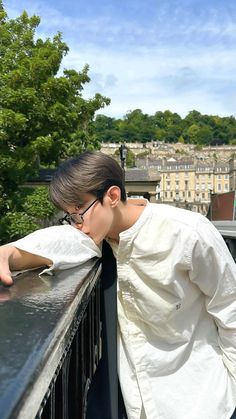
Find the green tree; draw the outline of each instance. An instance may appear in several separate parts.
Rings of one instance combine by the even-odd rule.
[[[120,123],[120,127],[122,135],[122,139],[129,142],[133,142],[137,141],[142,142],[148,142],[154,140],[155,128],[152,123],[152,121],[149,115],[143,113],[141,109],[135,109],[135,110],[127,112],[123,119],[122,123]]]
[[[188,113],[188,114],[184,119],[184,121],[185,125],[189,126],[194,124],[198,124],[202,121],[202,117],[201,113],[195,110],[193,110]]]
[[[184,144],[185,142],[184,137],[182,135],[178,138],[178,142]]]
[[[178,138],[181,136],[182,132],[182,120],[180,116],[176,113],[172,113],[171,111],[167,110],[163,112],[160,111],[156,112],[154,116],[152,118],[153,123],[155,127],[155,139],[158,140],[168,142],[178,142]]]
[[[18,218],[26,211],[22,197],[23,193],[19,187],[30,177],[36,174],[40,163],[44,165],[57,165],[60,160],[86,149],[95,149],[101,146],[92,129],[92,123],[96,111],[109,104],[110,100],[98,94],[86,101],[82,96],[84,85],[90,81],[88,74],[89,69],[87,65],[79,72],[72,70],[65,69],[61,75],[58,74],[63,57],[68,53],[68,47],[62,40],[62,35],[58,33],[51,39],[35,39],[35,32],[40,22],[40,18],[36,16],[29,17],[26,11],[15,19],[9,19],[0,0],[0,211],[1,215],[0,229],[3,236],[6,224],[4,218],[14,227],[14,218],[9,215],[19,213]]]
[[[48,187],[41,186],[34,189],[32,188],[22,188],[20,192],[17,193],[18,209],[20,205],[23,211],[17,211],[17,210],[10,212],[8,211],[0,224],[0,234],[2,243],[6,242],[10,240],[15,240],[39,228],[42,228],[50,224],[50,220],[55,214],[55,208],[49,200],[48,195]]]
[[[100,142],[110,143],[113,142],[118,143],[122,141],[121,130],[120,132],[118,121],[113,118],[103,115],[98,114],[95,118],[93,125],[93,129],[95,134],[99,139]]]
[[[194,123],[195,124],[190,125],[188,129],[186,130],[186,134],[188,141],[189,142],[195,144],[199,143],[198,142],[200,130],[200,126],[199,125]]]
[[[203,145],[209,145],[211,142],[213,138],[213,131],[211,127],[211,126],[205,124],[201,126],[199,131],[197,140],[198,144]]]

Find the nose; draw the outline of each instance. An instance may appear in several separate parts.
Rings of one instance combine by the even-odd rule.
[[[86,227],[84,227],[84,223],[73,223],[73,227],[81,231],[85,234],[88,235],[88,233]]]
[[[82,230],[82,226],[84,226],[80,223],[73,223],[72,226],[77,229]]]

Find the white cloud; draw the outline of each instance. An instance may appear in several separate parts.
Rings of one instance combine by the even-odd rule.
[[[111,98],[112,104],[102,112],[114,116],[123,116],[129,109],[140,108],[145,112],[152,113],[158,110],[169,109],[184,115],[194,108],[204,113],[224,115],[234,114],[233,101],[227,100],[236,84],[236,51],[232,50],[225,51],[224,49],[205,48],[189,51],[183,48],[178,50],[169,48],[170,49],[144,50],[140,49],[124,52],[115,51],[111,54],[104,49],[95,49],[91,46],[85,50],[72,51],[64,61],[65,66],[81,69],[86,62],[90,63],[91,71],[91,82],[85,90],[87,96],[92,95],[97,91]],[[108,86],[106,82],[107,75],[112,75],[117,82]]]
[[[63,66],[80,70],[86,62],[90,65],[91,82],[86,86],[85,93],[87,97],[99,92],[111,98],[111,105],[101,112],[117,117],[123,116],[130,109],[139,108],[151,114],[158,110],[169,109],[184,115],[194,108],[203,113],[226,115],[235,113],[236,81],[236,51],[234,46],[236,38],[235,8],[229,10],[225,7],[218,10],[213,6],[201,9],[194,18],[192,9],[182,4],[176,6],[177,2],[164,2],[158,10],[158,1],[149,22],[127,16],[121,20],[111,15],[89,15],[89,17],[82,15],[74,16],[63,15],[55,7],[49,6],[50,2],[24,0],[20,3],[12,0],[6,0],[8,13],[12,16],[18,15],[22,2],[27,11],[41,15],[41,23],[38,34],[43,37],[54,35],[58,31],[63,31],[63,37],[70,48],[70,52],[63,62]]]

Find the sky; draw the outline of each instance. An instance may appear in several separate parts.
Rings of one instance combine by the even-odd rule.
[[[197,110],[203,114],[225,116],[236,115],[236,0],[68,0],[3,0],[4,6],[10,18],[15,18],[25,9],[29,15],[36,14],[42,19],[37,31],[37,36],[43,38],[52,37],[59,31],[70,49],[62,64],[62,68],[73,68],[80,72],[85,64],[89,64],[91,82],[85,86],[84,97],[89,98],[97,92],[111,98],[111,104],[98,112],[115,118],[121,118],[129,111],[140,109],[151,116],[158,111],[170,110],[184,117],[192,110]]]

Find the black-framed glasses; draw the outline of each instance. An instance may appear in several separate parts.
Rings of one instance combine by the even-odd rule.
[[[67,214],[62,218],[58,220],[59,224],[63,225],[68,224],[83,224],[84,220],[83,216],[99,199],[97,198],[81,213],[77,213]]]

